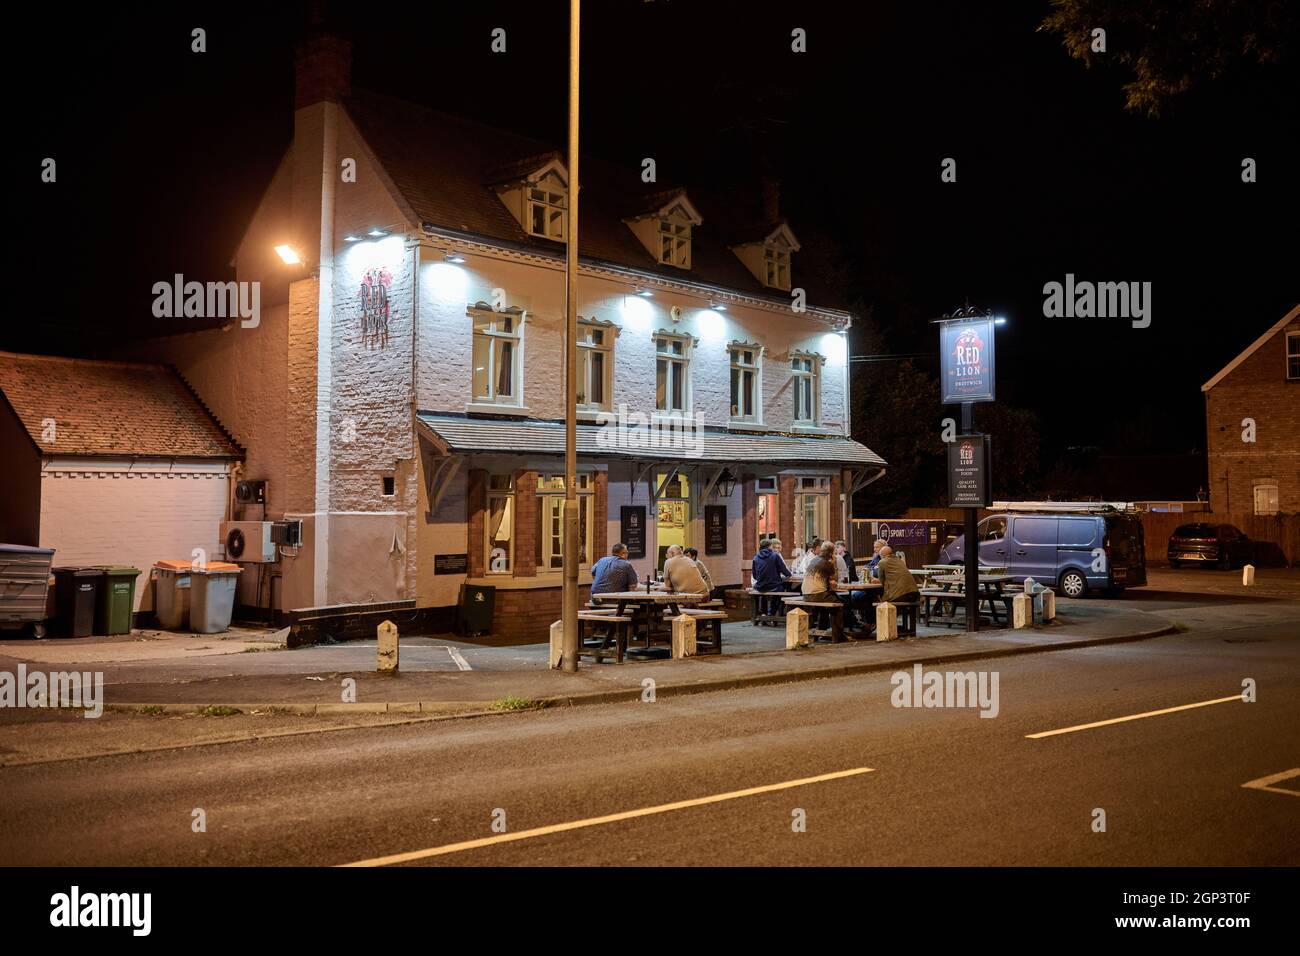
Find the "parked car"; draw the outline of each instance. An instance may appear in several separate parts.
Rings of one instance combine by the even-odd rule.
[[[1083,598],[1091,588],[1116,593],[1127,587],[1146,585],[1144,538],[1141,521],[1135,514],[1119,512],[1089,513],[1021,512],[1011,511],[987,517],[978,524],[978,551],[980,564],[1007,567],[1010,574],[1021,581],[1029,576],[1042,583],[1055,585],[1060,592],[1071,598]],[[963,535],[942,550],[941,563],[962,563],[966,552]]]
[[[1169,539],[1167,549],[1168,560],[1172,568],[1179,568],[1185,564],[1215,564],[1221,569],[1227,570],[1253,561],[1254,542],[1239,529],[1229,524],[1192,523],[1177,527]]]

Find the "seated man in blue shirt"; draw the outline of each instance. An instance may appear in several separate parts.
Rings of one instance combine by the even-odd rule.
[[[598,560],[592,568],[592,581],[591,594],[595,595],[605,593],[635,591],[638,582],[636,570],[627,559],[628,549],[626,545],[620,542],[613,546],[609,555]]]

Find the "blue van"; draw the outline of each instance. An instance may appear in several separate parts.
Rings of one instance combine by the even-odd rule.
[[[1144,538],[1141,521],[1135,513],[1107,508],[1096,512],[1013,510],[991,515],[977,524],[979,563],[1007,567],[1010,574],[1021,580],[1029,576],[1041,583],[1056,586],[1060,592],[1071,598],[1081,598],[1094,588],[1113,595],[1128,587],[1146,585]],[[964,536],[959,536],[941,551],[941,563],[963,563],[965,553]]]

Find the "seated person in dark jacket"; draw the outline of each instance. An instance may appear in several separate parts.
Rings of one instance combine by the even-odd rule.
[[[751,572],[752,587],[759,592],[781,592],[786,590],[786,581],[792,576],[779,551],[782,543],[777,539],[764,539],[752,561]],[[772,600],[760,598],[760,613],[772,613]]]
[[[611,547],[611,554],[598,560],[592,568],[592,579],[591,594],[596,595],[604,593],[622,592],[636,590],[638,581],[636,570],[627,559],[628,549],[626,545],[620,542]]]

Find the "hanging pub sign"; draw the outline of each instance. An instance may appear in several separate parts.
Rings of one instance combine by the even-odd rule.
[[[632,559],[644,558],[646,554],[646,542],[645,531],[647,510],[645,506],[621,506],[620,511],[620,540],[628,547],[628,557]]]
[[[989,506],[989,481],[990,449],[988,436],[981,434],[958,435],[948,446],[948,469],[949,507],[976,508]]]
[[[705,505],[706,555],[726,554],[727,549],[726,541],[727,533],[727,507],[723,505]]]
[[[942,404],[991,401],[995,400],[994,316],[946,321],[940,324],[941,348],[941,378]]]
[[[365,272],[360,289],[361,334],[366,345],[386,345],[388,336],[389,308],[389,291],[392,281],[392,273],[386,268],[376,268]]]

